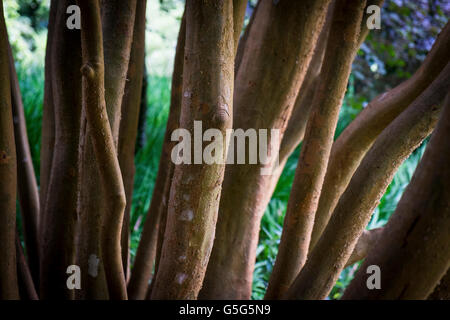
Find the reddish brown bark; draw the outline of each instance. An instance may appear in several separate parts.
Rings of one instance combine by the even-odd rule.
[[[440,110],[439,106],[449,88],[450,80],[450,63],[441,73],[437,79],[398,117],[383,131],[362,161],[337,205],[330,221],[322,236],[310,255],[305,265],[287,293],[287,298],[306,299],[324,299],[329,293],[353,251],[357,241],[369,221],[371,215],[399,166],[420,144],[431,132],[437,120]]]
[[[133,268],[128,288],[130,299],[144,299],[155,262],[155,258],[159,259],[157,252],[161,250],[165,224],[160,223],[161,218],[166,215],[170,189],[174,166],[170,158],[171,151],[175,144],[171,140],[171,133],[179,127],[179,120],[181,109],[183,71],[184,51],[186,26],[185,16],[183,15],[179,33],[174,64],[171,93],[171,101],[168,118],[159,165],[157,176],[150,206],[144,225]],[[158,235],[159,229],[161,234],[160,241]],[[164,226],[161,231],[160,226]]]
[[[273,271],[270,278],[265,299],[271,299],[281,298],[287,290],[306,261],[311,233],[323,179],[325,175],[327,164],[342,101],[346,90],[352,62],[357,50],[357,43],[365,1],[353,1],[337,0],[334,9],[324,62],[319,78],[317,90],[312,101],[312,109],[308,122],[301,152],[289,200],[278,252]]]
[[[316,41],[322,27],[326,10],[329,1],[282,1],[275,3],[269,0],[262,0],[259,5],[248,35],[236,79],[234,102],[236,107],[234,113],[234,128],[249,129],[279,129],[283,134],[298,91],[306,73]],[[267,202],[263,199],[271,180],[269,175],[261,175],[262,164],[236,164],[228,165],[222,193],[214,248],[208,266],[208,270],[200,297],[211,299],[235,298],[250,298],[252,276],[261,215]],[[268,149],[276,153],[278,149],[269,143]]]
[[[213,242],[219,200],[225,165],[219,163],[205,164],[181,164],[175,166],[169,201],[165,234],[158,270],[152,292],[152,298],[195,299],[201,287]],[[232,106],[234,70],[233,8],[231,0],[220,1],[213,4],[187,0],[186,5],[186,38],[183,74],[183,96],[180,120],[180,126],[193,133],[194,121],[201,120],[204,131],[210,128],[218,129],[225,137],[225,130],[232,126]],[[218,151],[223,160],[226,144],[224,138]],[[205,84],[209,85],[205,91]]]
[[[16,224],[16,198],[17,176],[16,154],[12,113],[10,77],[9,73],[7,33],[3,13],[3,1],[0,1],[0,105],[0,181],[0,219],[0,299],[19,299],[16,264],[15,236]]]
[[[437,39],[422,65],[411,78],[389,91],[380,95],[370,102],[358,116],[344,131],[333,145],[327,171],[322,189],[311,238],[310,250],[314,247],[323,232],[338,201],[348,184],[359,163],[382,130],[386,127],[431,83],[445,66],[450,55],[450,25],[448,22]]]
[[[11,86],[11,98],[17,157],[18,160],[17,165],[18,193],[23,230],[27,251],[28,259],[36,284],[39,277],[39,242],[38,231],[39,209],[39,195],[28,139],[25,117],[18,79],[15,69],[12,51],[8,40],[8,47],[9,67]]]
[[[69,30],[66,26],[66,8],[74,2],[68,1],[59,1],[55,21],[54,38],[51,47],[52,53],[51,66],[52,70],[51,79],[55,132],[54,137],[54,149],[50,177],[48,181],[46,205],[43,213],[44,219],[42,229],[40,271],[40,294],[42,299],[72,299],[74,291],[67,288],[66,283],[67,276],[66,271],[67,267],[75,263],[75,239],[77,218],[78,192],[78,153],[81,112],[81,76],[80,69],[82,64],[81,57],[80,34],[79,30]]]
[[[126,201],[123,183],[114,143],[114,139],[107,113],[105,101],[103,43],[99,3],[78,1],[81,11],[82,26],[81,30],[83,61],[82,73],[83,77],[83,109],[86,115],[95,155],[101,178],[101,182],[107,203],[107,218],[103,220],[103,230],[101,239],[104,245],[102,255],[98,257],[103,263],[107,280],[109,294],[112,299],[127,299],[126,287],[121,255],[120,237]]]
[[[123,265],[128,279],[129,267],[129,218],[131,208],[135,171],[134,158],[140,110],[145,58],[145,28],[146,22],[145,18],[146,8],[146,0],[141,0],[137,2],[132,44],[126,79],[127,78],[121,109],[122,117],[120,124],[118,151],[118,156],[124,183],[127,203],[124,216],[121,239]]]
[[[45,71],[44,94],[43,108],[42,127],[40,158],[40,179],[39,183],[40,211],[39,232],[41,237],[43,232],[42,228],[45,224],[45,208],[48,185],[50,179],[50,175],[52,163],[55,135],[55,128],[54,119],[52,83],[51,79],[52,75],[52,48],[55,21],[58,4],[58,1],[52,0],[50,3],[50,7],[48,28],[46,49],[45,62]]]
[[[450,251],[448,247],[450,239],[450,93],[447,97],[438,125],[430,140],[423,157],[419,164],[409,185],[405,191],[393,215],[385,227],[378,243],[371,251],[346,291],[343,299],[426,299],[446,273],[450,265]],[[366,270],[369,265],[378,265],[381,272],[381,289],[375,290],[368,290],[366,283],[367,275]],[[450,92],[450,84],[441,89]],[[450,62],[447,69],[442,72],[450,72]]]

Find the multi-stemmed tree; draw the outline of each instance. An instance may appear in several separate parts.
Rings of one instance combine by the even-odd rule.
[[[144,65],[146,0],[51,0],[46,53],[40,179],[38,188],[31,160],[22,101],[2,10],[0,28],[0,299],[250,299],[260,221],[289,155],[302,143],[278,253],[265,298],[270,299],[323,299],[328,295],[344,266],[366,258],[343,298],[411,299],[449,298],[450,237],[450,24],[444,27],[420,68],[407,81],[374,98],[334,142],[334,133],[355,55],[369,32],[370,5],[381,6],[382,0],[349,0],[259,1],[242,35],[247,0],[187,1],[177,43],[172,81],[171,104],[155,188],[132,269],[129,260],[129,220],[134,178],[134,147],[137,134]],[[278,140],[268,138],[271,157],[269,163],[173,163],[174,131],[183,128],[193,135],[196,121],[201,121],[203,130],[215,129],[216,152],[224,159],[231,144],[227,139],[220,140],[229,129],[279,130]],[[430,142],[412,180],[387,226],[366,232],[365,228],[373,211],[401,163],[431,134]],[[384,282],[380,290],[368,290],[366,269],[373,264],[379,267]],[[22,217],[25,249],[19,240],[16,222],[16,196]],[[67,12],[80,13],[81,25],[69,27]],[[79,271],[81,286],[68,286],[68,278]]]

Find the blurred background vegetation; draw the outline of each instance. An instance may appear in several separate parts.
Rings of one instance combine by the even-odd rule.
[[[367,104],[375,96],[395,86],[411,76],[425,57],[438,33],[447,21],[450,13],[450,3],[445,0],[424,0],[420,1],[386,0],[381,12],[381,30],[372,30],[359,51],[354,63],[336,132],[336,138]],[[131,217],[131,257],[134,258],[143,224],[150,202],[156,177],[170,101],[170,90],[172,67],[179,26],[184,7],[184,0],[148,0],[147,17],[146,66],[148,75],[146,123],[141,135],[144,139],[136,154],[136,174]],[[39,158],[44,80],[44,62],[49,6],[49,0],[4,0],[6,20],[10,41],[12,45],[24,104],[31,150],[36,173],[39,180]],[[288,199],[301,146],[300,145],[289,159],[262,220],[253,285],[253,299],[259,299],[263,297],[276,255]],[[425,142],[401,166],[373,214],[367,229],[383,226],[394,210],[424,151]],[[343,271],[329,298],[338,299],[358,268],[358,262]],[[246,14],[248,20],[256,4],[256,0],[250,0]]]

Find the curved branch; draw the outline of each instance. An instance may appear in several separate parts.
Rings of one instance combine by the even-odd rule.
[[[333,145],[315,219],[310,246],[310,252],[319,240],[338,201],[348,184],[359,163],[382,130],[388,126],[393,120],[425,90],[447,64],[450,53],[450,23],[448,22],[436,40],[431,50],[422,65],[411,78],[389,91],[380,95],[370,102],[351,124],[346,128]]]
[[[105,226],[102,239],[105,243],[104,252],[104,267],[108,282],[109,293],[112,299],[127,299],[125,279],[121,256],[120,237],[126,200],[122,178],[114,144],[114,139],[108,117],[105,103],[103,46],[99,3],[95,1],[85,1],[79,0],[78,4],[81,10],[82,27],[81,32],[82,40],[83,66],[81,70],[83,77],[83,107],[90,131],[95,154],[100,173],[103,186],[107,196],[109,213],[104,222]]]
[[[267,290],[265,299],[275,299],[283,296],[302,267],[306,260],[313,223],[321,187],[325,173],[341,105],[347,87],[347,83],[351,69],[351,65],[357,50],[357,42],[364,5],[364,1],[354,0],[356,1],[337,0],[334,8],[329,37],[323,67],[321,71],[317,89],[313,99],[313,105],[306,129],[306,134],[299,160],[289,200],[278,252]]]
[[[386,225],[378,243],[371,251],[353,280],[344,293],[343,299],[386,299],[390,300],[407,299],[426,299],[432,292],[447,271],[450,265],[450,251],[448,246],[450,242],[450,130],[450,93],[447,98],[439,121],[420,162],[394,213]],[[380,268],[383,284],[379,290],[369,290],[366,285],[367,277],[366,270],[369,265],[376,265]],[[446,93],[450,92],[450,84],[442,88]],[[449,73],[450,67],[443,71]]]
[[[398,117],[386,128],[378,138],[359,166],[335,209],[331,219],[321,238],[311,253],[305,265],[288,291],[287,298],[308,299],[324,299],[328,294],[348,260],[359,238],[370,219],[372,213],[400,165],[420,144],[432,131],[438,118],[441,103],[450,88],[450,62],[437,79]]]

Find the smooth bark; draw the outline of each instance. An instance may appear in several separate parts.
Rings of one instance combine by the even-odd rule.
[[[114,138],[108,118],[105,101],[103,42],[99,3],[95,1],[91,2],[78,1],[81,11],[82,26],[81,31],[83,62],[83,66],[81,70],[83,77],[83,108],[86,114],[87,122],[89,127],[96,159],[108,207],[108,216],[104,221],[102,238],[104,249],[99,259],[103,259],[109,294],[112,299],[127,299],[125,278],[121,256],[120,237],[126,200],[122,177],[114,144]]]
[[[398,117],[383,131],[362,161],[337,205],[330,221],[321,238],[311,253],[306,263],[289,290],[286,297],[292,299],[324,299],[329,293],[353,251],[357,241],[370,219],[371,215],[400,165],[421,143],[432,131],[439,115],[440,106],[450,83],[450,64],[448,64],[437,79]]]
[[[134,182],[135,169],[134,158],[141,102],[142,86],[144,75],[145,51],[145,30],[146,22],[145,18],[146,8],[146,0],[138,0],[136,6],[136,13],[130,57],[127,74],[127,80],[123,97],[121,109],[122,117],[120,122],[120,126],[118,148],[118,157],[124,183],[127,204],[125,211],[121,237],[122,257],[124,268],[128,280],[129,266],[129,224]]]
[[[306,73],[319,34],[323,24],[326,11],[329,1],[282,1],[275,3],[269,0],[262,0],[259,4],[246,41],[235,83],[236,91],[234,97],[235,110],[233,114],[235,120],[234,128],[249,129],[279,129],[281,138],[292,110],[296,96]],[[221,199],[215,242],[203,288],[200,297],[210,299],[246,299],[250,298],[252,277],[256,254],[256,249],[261,216],[267,202],[264,198],[271,179],[269,175],[261,175],[262,164],[236,164],[227,166]],[[278,152],[279,140],[273,144],[267,143],[272,155]],[[224,275],[223,270],[228,270]]]
[[[394,213],[385,227],[378,243],[371,251],[344,294],[343,299],[406,299],[411,300],[426,299],[446,273],[450,265],[450,252],[449,248],[450,236],[450,93],[447,98],[438,124],[428,144],[422,159],[419,164]],[[381,271],[381,288],[377,290],[368,290],[366,283],[367,276],[366,270],[369,265],[377,265]],[[450,84],[442,90],[450,91]]]
[[[60,1],[56,15],[53,35],[51,69],[52,67],[51,81],[54,118],[54,149],[50,177],[48,181],[47,197],[43,215],[45,216],[42,228],[40,271],[40,294],[42,299],[72,299],[75,291],[67,289],[66,282],[67,278],[66,269],[75,262],[75,242],[78,202],[79,156],[78,151],[81,114],[81,53],[80,32],[76,30],[69,30],[66,26],[65,9],[74,1]]]
[[[0,219],[0,299],[4,300],[8,299],[19,299],[19,294],[17,278],[15,241],[16,221],[16,199],[17,177],[16,152],[14,134],[11,99],[11,89],[9,72],[7,34],[3,11],[3,1],[0,2],[0,98],[0,181]]]
[[[353,1],[337,0],[335,4],[323,67],[320,73],[318,84],[312,103],[312,110],[308,121],[305,135],[289,200],[278,252],[273,271],[270,278],[265,299],[275,299],[283,296],[303,266],[306,260],[314,218],[332,144],[342,101],[346,90],[352,62],[357,50],[357,42],[365,1]]]
[[[412,77],[391,90],[380,95],[370,102],[358,116],[341,134],[333,145],[315,219],[310,246],[310,252],[321,236],[339,199],[344,191],[362,159],[381,131],[385,128],[422,93],[437,76],[446,65],[450,54],[450,23],[448,23],[441,32],[420,68],[416,71]]]
[[[8,40],[8,47],[9,67],[11,86],[11,98],[13,118],[15,142],[16,142],[17,162],[18,195],[19,199],[23,230],[29,264],[36,283],[39,277],[39,236],[38,232],[39,210],[39,195],[36,178],[31,155],[28,138],[22,99],[18,80],[14,64],[14,60],[9,42]]]

